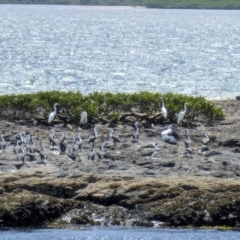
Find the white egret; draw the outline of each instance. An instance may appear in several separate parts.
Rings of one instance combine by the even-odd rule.
[[[169,125],[168,129],[164,130],[161,134],[162,138],[163,141],[168,143],[175,144],[176,144],[179,138],[179,137],[175,130],[174,129],[173,124],[172,124],[170,125]]]
[[[179,114],[178,113],[177,124],[180,124],[184,117],[186,113],[187,109],[186,105],[188,104],[186,102],[184,105],[184,110],[181,110]]]
[[[163,97],[162,98],[162,104],[161,111],[162,115],[166,120],[167,118],[167,111],[165,107]]]
[[[83,111],[80,116],[80,125],[82,125],[87,124],[88,121],[87,116],[87,112],[85,111]]]
[[[57,108],[55,107],[59,104],[57,103],[55,103],[54,106],[54,111],[50,113],[48,120],[49,125],[53,120],[55,117],[57,112]]]

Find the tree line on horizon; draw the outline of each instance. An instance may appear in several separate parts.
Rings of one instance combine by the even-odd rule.
[[[41,4],[64,5],[87,5],[92,6],[90,5],[115,6],[140,6],[150,8],[162,8],[167,9],[165,8],[174,9],[240,9],[240,0],[200,0],[202,1],[196,0],[0,0],[0,4]]]

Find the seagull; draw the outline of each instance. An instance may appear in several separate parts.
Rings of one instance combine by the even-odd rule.
[[[171,144],[176,144],[179,139],[179,137],[175,130],[174,131],[174,127],[172,123],[171,125],[169,125],[168,129],[164,130],[161,134],[162,138],[163,141]]]
[[[188,104],[186,102],[184,105],[184,110],[181,110],[179,114],[178,113],[177,124],[180,124],[184,117],[186,113],[187,109],[186,105]]]
[[[167,118],[167,111],[165,107],[163,97],[162,98],[162,104],[161,111],[162,115],[166,120]]]
[[[54,106],[54,111],[50,113],[48,120],[49,125],[53,120],[55,117],[57,112],[57,108],[55,107],[59,104],[57,103],[55,103]]]
[[[82,125],[87,124],[88,121],[87,116],[87,112],[85,111],[83,111],[80,116],[80,125]]]

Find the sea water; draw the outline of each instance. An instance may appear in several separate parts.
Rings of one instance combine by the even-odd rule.
[[[145,90],[155,92],[173,92],[192,95],[201,95],[211,99],[235,98],[240,92],[240,10],[190,10],[152,9],[128,7],[86,6],[22,5],[0,5],[0,94],[27,93],[52,90],[67,91],[79,91],[85,95],[94,91],[111,92],[137,92]]]
[[[106,228],[100,227],[81,227],[73,229],[12,229],[4,230],[0,231],[0,239],[3,240],[51,240],[117,240],[225,240],[227,239],[232,240],[236,240],[240,239],[240,231],[224,231],[213,229],[209,230],[193,229],[170,229],[148,228],[132,228],[110,227]]]

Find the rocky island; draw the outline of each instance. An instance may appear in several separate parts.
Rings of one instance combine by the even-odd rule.
[[[178,144],[174,145],[162,141],[161,133],[168,125],[154,125],[146,126],[139,120],[139,134],[137,142],[133,140],[134,123],[118,124],[114,125],[114,134],[120,140],[115,142],[108,139],[104,147],[105,153],[102,157],[96,153],[101,150],[102,140],[107,138],[112,126],[108,122],[96,124],[98,133],[93,150],[89,139],[93,134],[93,126],[82,128],[75,125],[55,126],[56,138],[60,143],[64,131],[67,145],[71,146],[76,134],[80,134],[82,139],[81,151],[73,159],[67,149],[65,154],[55,154],[50,147],[49,137],[52,126],[36,125],[1,120],[1,129],[5,142],[1,141],[0,164],[0,226],[22,226],[31,225],[58,226],[64,224],[115,225],[161,227],[191,226],[195,227],[210,226],[217,226],[240,227],[240,139],[239,135],[240,119],[240,100],[219,100],[213,101],[216,106],[223,108],[226,114],[225,120],[209,125],[200,122],[188,128],[191,141],[192,154],[186,154],[185,137],[185,128],[180,125],[175,125],[180,137]],[[21,132],[34,136],[35,152],[33,157],[28,151],[25,155],[24,161],[20,159],[19,150],[14,147],[12,137]],[[40,154],[41,150],[39,145],[42,140],[45,144],[47,160],[43,161]],[[207,149],[203,150],[202,138],[205,131],[208,133],[209,141]],[[95,151],[95,159],[89,158],[89,153]]]

